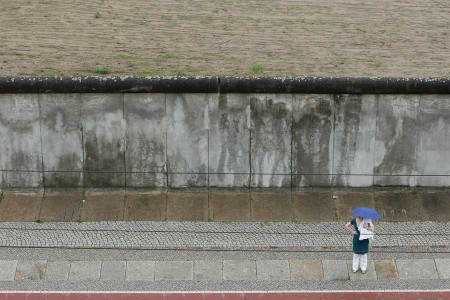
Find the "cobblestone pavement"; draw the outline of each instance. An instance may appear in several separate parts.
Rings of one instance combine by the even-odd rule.
[[[203,249],[244,250],[267,249],[295,250],[322,249],[347,250],[351,249],[351,234],[344,229],[344,223],[340,222],[305,223],[257,223],[179,222],[101,222],[79,223],[35,223],[11,222],[9,223],[0,223],[0,246],[7,247],[106,248],[165,249]],[[377,234],[372,244],[372,249],[391,247],[415,249],[442,249],[450,246],[450,223],[422,222],[420,223],[378,223],[375,228]]]

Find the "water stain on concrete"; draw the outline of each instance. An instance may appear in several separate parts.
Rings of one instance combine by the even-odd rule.
[[[299,175],[293,183],[294,186],[327,186],[330,182],[328,176],[309,176],[315,174],[330,174],[330,142],[332,142],[333,118],[331,102],[333,100],[328,96],[323,96],[297,96],[294,102],[293,123],[293,174]]]
[[[264,187],[271,186],[290,186],[291,144],[292,95],[250,95],[251,115],[251,170],[257,174],[252,175],[252,186]]]
[[[168,94],[166,100],[168,124],[168,161],[169,183],[170,187],[185,187],[206,186],[208,181],[208,129],[209,125],[208,106],[209,100],[212,95],[206,94]]]
[[[209,135],[209,165],[210,177],[210,185],[215,186],[247,186],[249,175],[235,173],[250,173],[249,154],[250,130],[247,126],[248,117],[247,108],[250,102],[246,95],[233,95],[222,94],[217,98],[211,99],[210,104],[209,120],[210,124]]]

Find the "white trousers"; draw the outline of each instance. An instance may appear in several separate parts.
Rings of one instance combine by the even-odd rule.
[[[362,271],[366,271],[367,269],[367,253],[365,254],[354,254],[353,259],[352,271],[353,270],[358,270],[358,266],[360,265]]]

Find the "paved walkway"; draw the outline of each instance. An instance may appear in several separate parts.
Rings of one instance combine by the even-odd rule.
[[[363,274],[359,271],[355,274],[351,272],[351,260],[321,260],[291,259],[289,260],[196,260],[174,261],[156,261],[152,260],[130,261],[90,260],[80,261],[58,260],[0,260],[0,281],[26,281],[30,280],[61,281],[82,281],[91,280],[114,281],[188,281],[254,281],[259,280],[272,281],[323,280],[327,281],[342,280],[429,279],[450,279],[450,259],[423,259],[369,260],[367,273]]]
[[[351,234],[345,231],[343,223],[277,223],[155,222],[100,222],[96,223],[0,223],[0,290],[7,291],[74,291],[193,291],[344,290],[365,290],[422,289],[441,290],[450,285],[450,242],[447,233],[450,228],[450,223],[376,223],[377,234],[369,255],[369,268],[366,274],[353,274],[350,270],[351,256]]]
[[[95,248],[158,249],[191,249],[256,250],[266,249],[291,250],[330,250],[351,251],[351,234],[344,229],[344,223],[340,222],[306,223],[257,223],[181,222],[103,222],[81,223],[30,223],[12,222],[10,223],[0,223],[0,246],[19,247]],[[372,246],[372,251],[388,247],[411,251],[424,250],[431,251],[447,249],[450,245],[450,223],[423,222],[421,223],[380,223],[376,225],[376,236]]]

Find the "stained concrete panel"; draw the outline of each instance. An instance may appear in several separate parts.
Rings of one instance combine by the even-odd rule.
[[[252,220],[261,222],[268,221],[282,221],[287,222],[291,221],[293,217],[292,210],[292,206],[291,195],[290,191],[279,191],[274,192],[251,192],[251,212]]]
[[[377,276],[377,279],[397,279],[398,275],[395,262],[392,258],[391,260],[376,260],[375,263],[375,268]]]
[[[417,171],[419,175],[442,175],[440,176],[425,176],[417,178],[417,185],[422,186],[450,186],[450,164],[442,162],[450,162],[450,95],[420,95],[420,126],[418,132],[417,163]]]
[[[415,183],[417,186],[432,187],[449,187],[450,185],[450,176],[448,175],[443,175],[441,176],[437,175],[433,175],[421,176],[419,175],[414,177],[415,179]]]
[[[248,186],[249,182],[250,164],[249,152],[250,140],[250,100],[246,94],[220,94],[219,97],[214,97],[210,98],[209,107],[209,170],[210,176],[209,185],[212,187],[243,187]]]
[[[147,172],[129,173],[127,169],[126,178],[126,183],[127,187],[134,188],[152,188],[167,187],[167,174],[159,172]]]
[[[20,188],[38,188],[43,187],[43,177],[41,171],[19,171],[13,170],[15,171],[2,171],[2,184],[3,188],[7,189]]]
[[[123,220],[124,209],[125,195],[125,190],[109,191],[94,190],[90,190],[86,192],[86,198],[83,204],[83,208],[81,218],[85,221],[119,221]]]
[[[416,186],[416,180],[414,176],[418,174],[417,161],[417,152],[418,138],[420,123],[419,103],[420,95],[381,95],[378,104],[378,112],[377,125],[375,167],[374,171],[375,175],[384,175],[374,177],[374,185],[387,186]]]
[[[329,186],[331,182],[332,174],[334,128],[334,103],[332,95],[294,95],[293,102],[293,127],[292,158],[293,187],[312,186]]]
[[[124,215],[124,220],[129,221],[164,221],[166,212],[166,193],[160,191],[144,192],[131,191],[127,190],[127,194],[125,210]]]
[[[84,178],[82,170],[74,172],[68,172],[62,171],[58,172],[48,171],[44,172],[43,177],[43,183],[45,188],[79,188],[83,187]]]
[[[42,260],[30,261],[26,260],[28,261],[20,261],[18,262],[15,276],[15,280],[43,280],[45,275],[47,262],[46,260]]]
[[[121,188],[126,186],[126,176],[124,171],[119,171],[115,172],[109,171],[84,171],[84,184],[86,188]]]
[[[424,221],[450,221],[450,214],[446,212],[450,211],[450,190],[434,191],[427,191],[423,193],[419,193],[419,197],[422,199],[420,211]]]
[[[405,175],[374,175],[373,178],[373,185],[375,186],[392,187],[405,186],[409,186],[413,187],[417,185],[417,176]]]
[[[41,130],[43,161],[44,171],[54,171],[50,173],[44,173],[44,179],[45,186],[65,188],[66,187],[82,187],[83,183],[82,171],[83,169],[83,156],[81,112],[82,103],[80,94],[39,94],[40,107],[41,113]],[[67,173],[67,171],[79,171],[72,173]],[[64,171],[62,172],[53,172],[55,171]]]
[[[44,222],[71,222],[75,221],[80,216],[81,212],[81,206],[83,198],[83,194],[82,191],[72,190],[66,190],[60,189],[56,190],[47,190],[41,206],[39,217],[40,220]]]
[[[0,94],[0,170],[7,170],[36,171],[42,170],[42,161],[41,142],[39,112],[39,103],[37,94]],[[31,172],[6,172],[7,174],[3,174],[3,186],[10,187],[40,187],[42,181],[39,173]]]
[[[328,187],[331,185],[332,177],[332,172],[327,172],[327,174],[317,175],[292,175],[292,185],[294,188],[299,187]]]
[[[126,155],[127,186],[132,187],[162,187],[166,186],[166,145],[167,121],[165,107],[165,94],[124,94],[125,108],[125,118],[127,126],[126,139],[127,150]]]
[[[286,188],[290,188],[291,186],[291,178],[290,174],[278,175],[268,175],[264,174],[255,175],[257,174],[252,174],[251,179],[251,187],[271,187]]]
[[[292,134],[291,130],[292,126],[292,95],[278,94],[249,94],[251,110],[251,185],[259,187],[277,187],[286,186],[285,183],[290,183],[291,179],[291,148]],[[271,179],[272,175],[278,175],[276,179]]]
[[[250,193],[246,192],[210,192],[209,197],[210,215],[213,221],[250,221],[251,217],[250,204]]]
[[[169,192],[167,196],[167,220],[172,221],[208,221],[208,192]]]
[[[85,185],[88,187],[118,187],[125,186],[125,157],[126,141],[125,137],[126,131],[126,122],[124,118],[123,105],[123,94],[82,94],[82,103],[81,120],[83,128],[84,153],[85,177]]]
[[[322,262],[321,260],[312,260],[294,259],[289,260],[291,276],[291,280],[322,280],[324,277],[324,272]]]
[[[249,187],[250,185],[250,175],[249,173],[245,174],[235,174],[237,173],[231,174],[211,174],[210,172],[209,177],[209,185],[211,188],[222,187],[231,187],[229,188],[238,187],[236,188],[245,187]]]
[[[422,204],[422,200],[417,193],[413,193],[407,191],[403,192],[380,192],[374,193],[375,200],[377,205],[377,211],[383,215],[383,220],[388,221],[416,221],[423,220],[423,216],[421,210]]]
[[[374,182],[372,177],[374,166],[376,121],[377,109],[377,96],[373,95],[338,95],[335,99],[335,121],[334,144],[334,159],[333,174],[338,174],[333,176],[333,185],[338,186],[358,187],[371,186]]]
[[[336,221],[334,207],[332,199],[332,193],[328,192],[293,192],[293,199],[294,219],[298,222],[309,222]]]
[[[209,116],[208,103],[211,102],[213,97],[219,97],[214,94],[167,94],[166,98],[167,126],[167,154],[169,178],[169,187],[203,187],[208,185],[208,138]]]
[[[39,217],[39,213],[43,198],[43,194],[41,190],[37,192],[4,192],[2,198],[0,202],[0,221],[5,222],[10,222],[19,221],[24,222],[31,221],[36,221]]]

